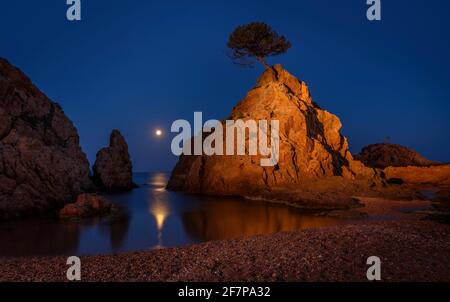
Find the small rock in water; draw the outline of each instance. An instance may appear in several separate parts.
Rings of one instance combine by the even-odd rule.
[[[93,177],[95,184],[100,187],[103,191],[110,192],[115,192],[128,191],[136,187],[132,180],[132,164],[128,150],[128,146],[122,134],[117,130],[113,130],[111,134],[109,147],[101,149],[97,154],[95,163],[93,169],[94,174]]]
[[[60,218],[68,219],[73,218],[84,218],[103,215],[108,215],[116,213],[118,211],[118,207],[110,202],[104,197],[100,196],[96,194],[83,194],[78,196],[77,201],[74,203],[66,205],[59,213]]]

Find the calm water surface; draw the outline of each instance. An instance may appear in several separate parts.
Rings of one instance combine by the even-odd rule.
[[[148,250],[157,248],[172,247],[214,240],[229,239],[246,235],[265,234],[291,230],[334,225],[344,223],[337,219],[306,215],[297,209],[265,202],[244,200],[232,198],[218,198],[194,196],[171,192],[165,190],[168,174],[160,173],[138,173],[134,175],[135,181],[140,187],[128,193],[116,195],[108,195],[109,199],[122,207],[126,215],[119,219],[104,218],[80,222],[65,222],[49,219],[31,220],[0,224],[0,256],[40,256],[63,255],[89,255]]]

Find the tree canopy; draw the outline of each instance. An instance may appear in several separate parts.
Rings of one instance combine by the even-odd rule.
[[[237,27],[234,32],[230,36],[227,45],[232,51],[230,56],[234,63],[244,66],[251,66],[255,64],[257,59],[267,68],[269,68],[264,59],[266,57],[279,55],[285,53],[291,47],[291,43],[283,36],[280,35],[276,32],[267,24],[260,22],[255,22]]]

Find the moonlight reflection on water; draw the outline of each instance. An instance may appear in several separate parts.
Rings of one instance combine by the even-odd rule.
[[[120,219],[112,220],[108,218],[95,219],[81,222],[64,222],[48,219],[30,220],[0,224],[0,256],[32,256],[69,255],[86,255],[148,250],[159,248],[179,246],[214,240],[229,239],[244,236],[335,225],[346,222],[332,218],[309,216],[294,208],[260,201],[252,201],[234,198],[205,197],[172,192],[165,189],[169,175],[164,173],[136,173],[133,179],[140,187],[128,193],[108,195],[109,199],[122,207],[124,214]]]

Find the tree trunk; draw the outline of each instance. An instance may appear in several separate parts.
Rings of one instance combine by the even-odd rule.
[[[271,68],[265,61],[262,57],[258,57],[258,59],[263,65],[266,69],[270,69]]]

